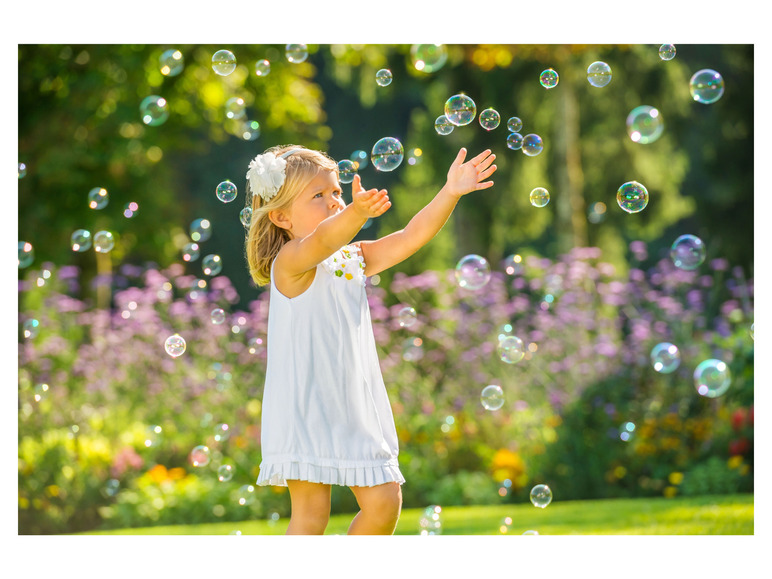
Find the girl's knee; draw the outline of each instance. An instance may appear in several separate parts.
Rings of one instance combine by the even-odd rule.
[[[398,518],[401,510],[402,500],[401,486],[397,483],[388,483],[378,488],[377,492],[370,493],[367,500],[361,506],[363,510],[370,510],[376,512],[382,517],[388,519],[394,519]]]

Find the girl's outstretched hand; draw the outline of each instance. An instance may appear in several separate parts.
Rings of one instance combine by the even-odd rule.
[[[456,158],[451,165],[447,177],[446,189],[452,194],[459,197],[474,191],[488,188],[495,184],[491,181],[485,181],[498,169],[493,163],[495,156],[489,148],[464,164],[467,151],[465,148],[461,148]]]
[[[378,217],[387,211],[391,206],[386,189],[379,190],[375,189],[365,190],[361,184],[361,177],[356,174],[352,183],[352,204],[354,209],[361,217],[368,218]]]

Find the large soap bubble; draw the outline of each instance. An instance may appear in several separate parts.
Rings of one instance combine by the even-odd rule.
[[[468,124],[473,120],[476,115],[476,106],[474,102],[469,96],[462,94],[456,94],[448,99],[445,104],[444,111],[446,116],[450,123],[457,126],[463,126]]]
[[[724,80],[720,73],[711,69],[702,69],[694,74],[690,80],[690,92],[694,101],[704,104],[710,104],[719,100],[722,96],[724,92]]]
[[[400,165],[404,157],[404,151],[402,143],[398,139],[391,137],[385,137],[376,142],[371,152],[371,161],[373,165],[377,170],[385,172],[392,171]]]

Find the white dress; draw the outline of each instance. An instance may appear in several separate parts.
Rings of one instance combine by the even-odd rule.
[[[305,292],[294,298],[285,297],[273,284],[273,264],[271,274],[267,345],[267,366],[262,408],[261,435],[262,458],[257,484],[286,486],[287,479],[348,486],[373,486],[393,481],[401,484],[405,481],[398,466],[398,441],[391,408],[380,369],[365,288],[364,262],[356,246],[348,245],[343,247],[317,266],[314,280]]]

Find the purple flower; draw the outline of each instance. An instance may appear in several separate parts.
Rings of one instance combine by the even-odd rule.
[[[723,258],[715,258],[710,263],[710,267],[715,271],[725,271],[729,268],[729,263],[727,259]]]

